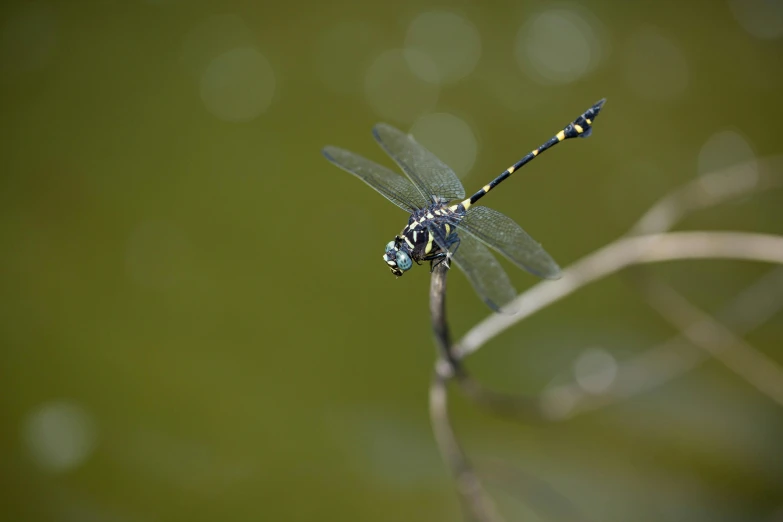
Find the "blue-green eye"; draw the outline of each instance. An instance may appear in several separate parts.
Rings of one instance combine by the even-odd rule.
[[[396,255],[396,261],[397,265],[401,270],[406,271],[410,269],[412,265],[412,261],[409,255],[402,250],[399,250]]]
[[[385,249],[385,253],[389,254],[388,253],[395,248],[395,241],[391,241],[386,245]]]

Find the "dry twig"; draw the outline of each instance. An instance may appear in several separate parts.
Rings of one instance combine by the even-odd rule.
[[[492,315],[469,331],[457,345],[452,345],[445,315],[446,269],[442,265],[433,270],[430,301],[433,329],[440,352],[430,390],[430,413],[436,440],[455,477],[463,504],[472,517],[482,522],[501,520],[458,442],[448,417],[447,382],[454,378],[467,395],[483,406],[505,413],[512,412],[527,420],[553,420],[589,410],[653,387],[696,366],[706,358],[705,352],[715,357],[766,394],[783,404],[783,370],[747,344],[729,329],[694,306],[672,289],[652,278],[646,277],[646,292],[652,306],[682,331],[680,335],[624,364],[610,392],[600,397],[587,397],[575,383],[551,388],[541,397],[523,397],[490,392],[469,377],[461,363],[462,359],[478,350],[490,339],[521,320],[589,284],[627,268],[657,262],[692,259],[734,259],[783,264],[783,236],[736,232],[665,232],[688,213],[755,192],[783,187],[783,177],[779,174],[783,159],[777,156],[762,163],[748,163],[700,178],[660,200],[636,224],[627,235],[583,258],[566,269],[558,282],[541,282],[517,297],[509,306],[516,312],[512,315]],[[733,300],[720,317],[741,335],[757,326],[776,313],[782,305],[783,269],[777,268]],[[555,418],[546,406],[553,399],[567,399],[568,411],[559,410]],[[685,339],[699,346],[704,352],[682,353]]]

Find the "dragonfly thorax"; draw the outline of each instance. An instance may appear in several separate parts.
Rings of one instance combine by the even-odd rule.
[[[455,238],[455,227],[465,212],[453,211],[445,201],[438,201],[427,208],[416,210],[410,217],[407,225],[395,239],[387,244],[383,258],[394,274],[399,277],[412,266],[413,262],[432,261],[445,255],[443,245],[451,243]]]

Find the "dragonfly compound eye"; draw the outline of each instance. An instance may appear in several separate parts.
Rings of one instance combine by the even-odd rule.
[[[398,250],[396,257],[396,261],[397,265],[401,270],[405,271],[409,270],[412,266],[412,261],[410,257],[407,253],[402,250]]]

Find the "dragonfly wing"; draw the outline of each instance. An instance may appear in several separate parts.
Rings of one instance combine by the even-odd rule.
[[[427,200],[431,202],[433,196],[449,200],[465,198],[465,191],[454,171],[420,144],[411,136],[385,123],[379,123],[373,129],[373,135],[382,148],[390,155]]]
[[[551,256],[529,235],[513,220],[497,211],[481,206],[477,206],[469,209],[459,225],[462,236],[471,235],[490,247],[498,251],[516,265],[539,277],[547,279],[556,279],[560,277],[560,268]]]
[[[500,313],[513,313],[504,306],[508,304],[516,297],[516,292],[507,274],[497,260],[483,243],[469,234],[457,234],[458,242],[454,242],[454,235],[444,238],[443,233],[432,227],[430,231],[439,247],[443,250],[452,252],[451,261],[461,269],[481,299],[493,310]]]
[[[323,155],[331,162],[342,169],[356,176],[397,206],[409,213],[413,213],[417,209],[426,207],[429,203],[425,199],[411,182],[398,174],[359,155],[336,147],[328,146],[322,150]]]

